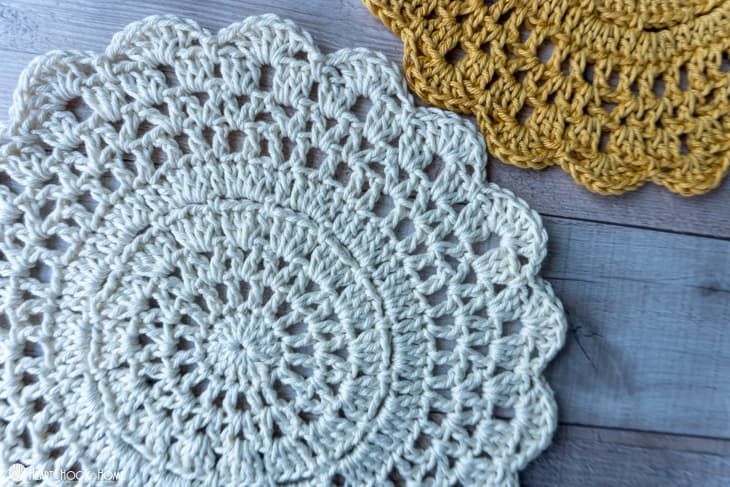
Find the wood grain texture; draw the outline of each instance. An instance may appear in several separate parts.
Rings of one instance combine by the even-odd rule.
[[[730,451],[725,440],[673,435],[678,434],[730,439],[730,184],[726,181],[720,188],[702,197],[683,198],[651,185],[618,198],[593,195],[555,168],[540,172],[521,170],[492,160],[489,169],[490,179],[520,195],[542,214],[550,235],[550,254],[543,271],[567,307],[571,329],[564,349],[547,372],[560,404],[561,425],[554,445],[533,463],[523,475],[525,485],[553,486],[572,485],[730,485]],[[349,47],[366,47],[383,51],[392,61],[401,61],[401,43],[356,0],[226,0],[212,1],[78,0],[71,2],[48,0],[14,0],[0,3],[0,118],[7,111],[18,74],[33,56],[54,49],[103,50],[113,34],[130,22],[152,14],[175,14],[193,19],[212,31],[251,15],[274,12],[308,29],[324,52]]]
[[[37,54],[54,49],[101,50],[107,45],[112,35],[128,23],[153,14],[176,14],[194,19],[204,27],[215,30],[251,15],[272,12],[295,21],[313,34],[318,45],[326,52],[348,47],[366,47],[382,51],[393,61],[400,62],[402,51],[400,41],[366,10],[359,0],[280,0],[276,1],[246,0],[197,1],[193,0],[160,0],[153,2],[142,0],[79,0],[72,2],[44,0],[14,0],[0,3],[0,49]],[[535,209],[546,214],[725,238],[730,239],[730,183],[726,182],[718,189],[707,195],[690,198],[680,197],[650,184],[638,191],[617,197],[594,195],[573,182],[569,175],[556,168],[540,172],[523,170],[495,161],[490,168],[490,176],[496,182],[524,196]],[[9,55],[0,60],[0,93],[6,94],[0,100],[0,113],[6,113],[15,79],[20,71],[20,64]]]
[[[531,463],[521,475],[522,487],[604,486],[621,487],[677,487],[681,486],[726,487],[730,484],[730,442],[700,438],[627,431],[610,430],[569,425],[561,428],[555,437],[551,448]]]
[[[726,178],[719,188],[706,194],[692,197],[681,197],[653,184],[648,184],[636,191],[609,197],[595,194],[576,184],[569,175],[556,166],[540,171],[528,171],[502,163],[492,158],[488,171],[490,179],[500,185],[511,189],[525,199],[531,206],[542,214],[563,216],[584,220],[634,226],[690,234],[730,239],[730,178]]]
[[[557,394],[562,421],[573,423],[730,438],[730,272],[730,241],[679,235],[618,226],[547,217],[543,219],[550,236],[549,255],[543,273],[553,285],[567,311],[570,330],[563,350],[550,367],[549,380]]]
[[[20,52],[10,51],[0,48],[0,122],[4,122],[7,114],[12,103],[12,96],[20,74],[22,71],[35,56],[35,54]]]

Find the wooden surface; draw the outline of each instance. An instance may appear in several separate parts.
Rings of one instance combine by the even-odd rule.
[[[522,474],[523,485],[568,486],[573,485],[730,486],[730,185],[728,181],[708,195],[686,199],[653,186],[616,198],[590,194],[557,168],[539,172],[520,170],[492,160],[489,167],[489,178],[523,197],[542,214],[551,239],[544,275],[551,281],[569,313],[570,330],[566,346],[547,373],[558,397],[561,424],[553,445]],[[52,49],[102,50],[123,25],[151,14],[170,13],[190,17],[212,31],[250,15],[271,12],[292,19],[311,32],[324,52],[346,47],[367,47],[380,50],[396,62],[401,58],[400,42],[356,0],[183,1],[115,0],[30,0],[0,2],[0,113],[6,113],[19,72],[33,56]]]

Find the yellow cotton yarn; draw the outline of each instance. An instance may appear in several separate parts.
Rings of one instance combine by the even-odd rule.
[[[577,182],[598,193],[615,194],[638,188],[649,180],[682,195],[702,194],[718,185],[730,167],[730,0],[363,0],[367,7],[404,41],[404,67],[411,89],[431,104],[476,116],[492,153],[507,163],[537,169],[560,164]]]

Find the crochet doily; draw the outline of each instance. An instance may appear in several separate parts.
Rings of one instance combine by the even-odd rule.
[[[516,472],[548,445],[556,423],[556,407],[542,371],[562,344],[565,320],[559,300],[537,274],[546,252],[546,234],[537,215],[510,193],[484,181],[484,141],[469,124],[448,113],[415,106],[397,69],[378,54],[360,49],[322,55],[305,32],[273,16],[254,17],[212,34],[189,21],[168,17],[147,18],[116,35],[104,55],[56,51],[37,60],[22,74],[7,130],[9,140],[0,150],[1,249],[0,380],[1,469],[16,463],[47,470],[120,472],[125,485],[222,485],[427,483],[516,484]]]
[[[684,196],[706,192],[719,184],[730,167],[730,0],[659,1],[655,0],[463,0],[363,0],[370,10],[403,39],[406,77],[417,94],[434,105],[476,116],[491,152],[509,164],[537,169],[557,164],[572,175],[577,182],[598,193],[613,194],[635,189],[650,180]]]

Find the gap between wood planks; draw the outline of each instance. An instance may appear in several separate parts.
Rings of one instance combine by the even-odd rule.
[[[607,485],[628,485],[661,486],[682,485],[727,486],[730,482],[730,441],[690,436],[663,434],[638,431],[599,428],[576,425],[560,425],[550,448],[530,463],[520,476],[522,486]]]

